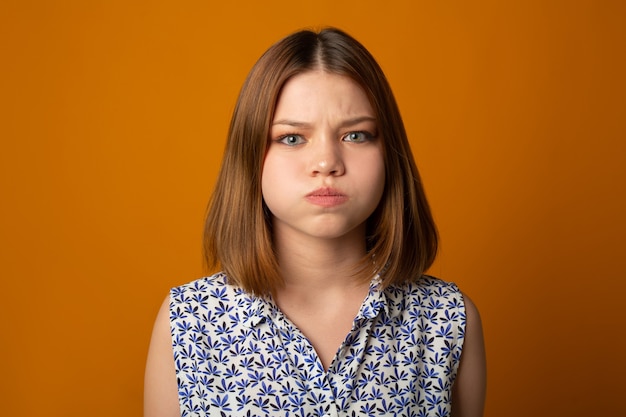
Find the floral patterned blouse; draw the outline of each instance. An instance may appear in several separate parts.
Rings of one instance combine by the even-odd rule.
[[[238,288],[227,284],[225,274],[216,274],[173,289],[170,296],[170,318],[181,413],[182,417],[201,416],[316,416],[449,416],[451,409],[451,391],[457,372],[462,349],[465,326],[465,310],[462,295],[457,286],[426,275],[415,282],[382,290],[374,280],[349,333],[326,372],[310,342],[281,312],[271,299],[251,296]]]

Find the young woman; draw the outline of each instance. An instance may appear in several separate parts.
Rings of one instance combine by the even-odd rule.
[[[208,212],[205,234],[205,252],[209,264],[224,271],[171,290],[156,320],[147,364],[145,387],[145,416],[482,416],[485,391],[485,357],[480,318],[474,304],[454,285],[423,274],[434,261],[437,248],[437,233],[395,100],[384,74],[368,51],[350,36],[334,28],[318,32],[300,31],[274,44],[253,67],[243,87],[233,115],[224,160]]]

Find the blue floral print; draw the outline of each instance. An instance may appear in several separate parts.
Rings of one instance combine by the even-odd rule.
[[[428,276],[402,286],[393,286],[382,290],[375,279],[354,321],[352,329],[339,349],[329,369],[325,371],[311,343],[281,312],[271,299],[252,296],[238,288],[227,284],[227,277],[221,273],[172,289],[170,296],[170,317],[174,357],[182,417],[203,416],[281,416],[288,417],[355,416],[449,417],[451,410],[451,391],[457,372],[462,349],[465,326],[465,310],[462,295],[456,285]]]

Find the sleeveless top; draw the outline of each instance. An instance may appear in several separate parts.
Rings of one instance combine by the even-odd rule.
[[[461,356],[465,327],[465,309],[462,295],[456,285],[426,275],[414,282],[381,290],[378,281],[374,280],[349,333],[326,372],[310,342],[282,313],[271,298],[256,297],[228,284],[225,274],[216,274],[173,289],[170,294],[170,320],[181,417],[202,416],[299,416],[303,417],[342,416],[449,416],[451,411],[451,393]]]

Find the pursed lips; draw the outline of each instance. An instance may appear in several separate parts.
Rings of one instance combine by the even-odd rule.
[[[311,192],[306,195],[305,198],[310,203],[324,207],[331,207],[340,205],[348,201],[348,196],[337,190],[330,187],[322,187]]]

